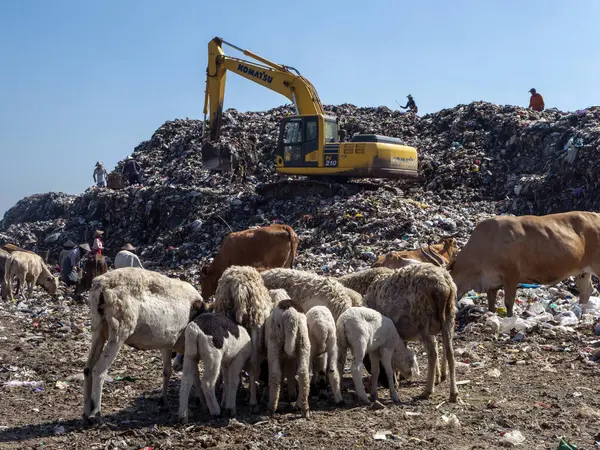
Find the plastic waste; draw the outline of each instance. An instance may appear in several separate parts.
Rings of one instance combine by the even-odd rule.
[[[528,323],[520,317],[512,316],[514,317],[510,317],[502,318],[499,322],[499,333],[507,333],[511,330],[514,329],[518,331],[525,330],[533,325]]]
[[[571,326],[579,324],[579,320],[575,314],[571,311],[562,311],[555,316],[555,320],[559,322],[561,326]]]
[[[2,385],[5,387],[27,387],[36,388],[40,387],[43,383],[40,381],[29,381],[15,380],[11,380],[6,382]]]
[[[526,440],[526,439],[519,430],[514,430],[504,434],[502,438],[502,442],[514,445],[519,445],[523,444]]]
[[[461,425],[456,415],[454,414],[445,414],[439,418],[436,422],[436,427],[441,428],[460,428]]]
[[[557,448],[557,450],[578,450],[578,447],[573,444],[569,443],[566,437],[562,437]]]

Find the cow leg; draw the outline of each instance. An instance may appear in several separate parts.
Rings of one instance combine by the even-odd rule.
[[[495,313],[496,311],[496,301],[497,293],[499,289],[495,288],[496,289],[489,289],[487,292],[488,310]]]
[[[518,282],[516,279],[512,280],[506,280],[505,278],[504,282],[505,300],[505,304],[507,311],[507,317],[513,317],[513,310],[516,294]]]
[[[584,304],[588,303],[590,297],[593,291],[593,286],[591,277],[591,273],[585,273],[576,277],[576,283],[578,287],[580,295],[579,302],[580,304]]]
[[[92,390],[92,371],[96,365],[99,359],[106,341],[100,326],[97,330],[92,330],[91,345],[86,365],[83,372],[84,376],[84,412],[83,414],[84,418],[90,415],[92,408],[91,398]]]
[[[100,417],[102,392],[104,383],[108,370],[116,358],[119,352],[125,343],[125,339],[119,338],[114,332],[110,334],[108,342],[98,362],[92,370],[91,411],[87,418]]]

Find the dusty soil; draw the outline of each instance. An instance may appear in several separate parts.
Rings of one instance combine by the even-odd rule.
[[[289,448],[338,449],[361,448],[448,449],[501,448],[504,433],[518,429],[526,439],[521,449],[556,449],[562,435],[581,448],[592,449],[600,430],[600,399],[598,395],[598,366],[585,358],[596,345],[596,338],[586,329],[578,329],[578,333],[555,334],[544,330],[528,334],[525,340],[517,343],[506,336],[497,337],[477,325],[456,333],[455,342],[460,398],[459,404],[447,404],[448,382],[439,385],[429,401],[414,399],[423,388],[426,369],[424,356],[420,356],[421,377],[412,383],[402,382],[400,387],[401,405],[392,404],[386,389],[379,390],[385,409],[375,410],[356,402],[349,373],[345,374],[344,407],[334,407],[325,400],[311,402],[312,416],[309,420],[301,419],[291,405],[284,403],[282,413],[268,417],[264,405],[260,414],[250,414],[246,402],[247,389],[239,390],[238,415],[234,420],[211,418],[191,404],[189,425],[179,425],[176,421],[179,374],[171,380],[169,411],[161,411],[158,403],[161,381],[160,352],[142,352],[129,348],[122,351],[109,373],[114,380],[106,384],[103,399],[103,425],[87,426],[82,422],[82,373],[89,345],[88,305],[69,303],[70,325],[64,326],[59,317],[41,318],[5,303],[0,312],[0,448],[83,448],[87,449],[114,448],[202,448],[217,447],[230,449]],[[41,380],[43,389],[28,387],[1,387],[8,380]],[[453,413],[461,424],[459,428],[441,426],[441,416]],[[372,436],[379,431],[390,431],[385,440],[378,441]]]

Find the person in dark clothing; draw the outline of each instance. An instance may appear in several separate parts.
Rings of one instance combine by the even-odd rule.
[[[418,113],[418,108],[411,94],[410,93],[407,97],[408,99],[407,103],[404,107],[400,106],[403,109],[408,109],[408,112],[417,113]]]
[[[122,173],[128,180],[130,185],[138,184],[142,184],[141,175],[141,167],[139,163],[132,157],[128,156],[125,163],[123,167]]]

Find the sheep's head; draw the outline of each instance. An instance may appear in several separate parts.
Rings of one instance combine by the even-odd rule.
[[[408,380],[412,378],[420,375],[420,372],[417,359],[413,351],[411,350],[401,340],[401,344],[396,348],[393,355],[393,365],[394,371],[399,370],[402,375]]]

